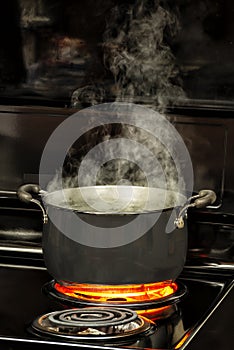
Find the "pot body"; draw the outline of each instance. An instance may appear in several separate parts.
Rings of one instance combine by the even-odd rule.
[[[72,239],[65,234],[52,222],[51,217],[60,218],[64,228],[68,232],[70,228],[74,211],[61,208],[51,205],[47,205],[48,221],[44,226],[43,239],[43,250],[46,267],[51,275],[58,281],[64,281],[72,283],[80,283],[109,285],[132,284],[142,284],[151,283],[168,280],[175,280],[181,272],[185,262],[187,247],[187,229],[186,222],[184,228],[180,229],[175,228],[172,232],[166,234],[166,227],[171,215],[175,215],[172,209],[163,210],[157,221],[140,237],[122,245],[111,247],[96,247],[79,241],[79,239]],[[126,237],[139,228],[139,222],[131,215],[102,215],[83,213],[76,213],[81,221],[77,228],[77,238],[81,234],[88,234],[89,227],[104,227],[107,229],[118,227],[119,234]],[[148,221],[152,221],[152,217],[155,213],[148,212],[141,214],[141,224],[144,226]],[[86,222],[86,232],[83,232],[84,228],[82,222]],[[131,220],[131,233],[128,224]]]

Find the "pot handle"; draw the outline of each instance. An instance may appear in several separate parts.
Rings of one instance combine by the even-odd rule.
[[[43,216],[43,222],[45,225],[48,221],[48,217],[46,212],[44,208],[39,200],[33,198],[32,194],[42,194],[46,192],[41,190],[39,185],[35,184],[26,184],[21,186],[20,186],[17,191],[17,195],[20,200],[25,203],[27,203],[27,204],[31,202],[37,204],[40,208],[42,210]]]
[[[209,205],[214,203],[216,199],[216,195],[214,191],[210,190],[200,190],[198,194],[193,196],[189,198],[188,199],[185,204],[181,209],[178,215],[178,216],[174,222],[177,228],[183,228],[184,226],[184,217],[186,214],[188,209],[192,207],[201,208],[203,208]],[[193,204],[189,202],[194,201]]]

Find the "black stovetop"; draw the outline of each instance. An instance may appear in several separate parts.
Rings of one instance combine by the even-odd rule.
[[[30,332],[30,326],[37,317],[46,313],[66,308],[66,306],[50,297],[43,292],[43,285],[52,279],[43,265],[25,254],[25,259],[16,259],[0,260],[0,289],[1,311],[0,334],[0,348],[9,350],[16,349],[58,349],[62,348],[87,349],[130,349],[134,348],[141,349],[205,349],[202,344],[206,342],[206,348],[212,348],[215,342],[215,349],[231,349],[233,342],[232,321],[233,291],[233,271],[220,269],[216,270],[203,267],[203,268],[186,267],[178,280],[187,286],[188,292],[174,307],[175,311],[169,318],[154,321],[155,326],[146,334],[139,335],[125,342],[121,341],[100,342],[96,341],[92,344],[83,342],[67,341],[61,339],[45,337],[38,337]],[[214,317],[219,318],[209,330],[209,325]],[[208,327],[208,331],[201,337],[202,332]],[[219,334],[225,325],[224,334]],[[223,306],[229,303],[225,310]]]

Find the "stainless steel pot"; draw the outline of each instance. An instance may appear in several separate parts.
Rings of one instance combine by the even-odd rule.
[[[28,184],[20,187],[18,191],[18,198],[25,202],[34,202],[42,208],[44,224],[42,245],[45,263],[50,274],[58,281],[81,283],[113,285],[150,283],[168,280],[175,280],[182,270],[185,262],[187,247],[187,226],[183,219],[189,207],[204,207],[215,202],[216,196],[214,192],[209,190],[201,190],[199,194],[188,199],[180,193],[160,189],[134,186],[99,186],[75,188],[70,188],[49,193],[40,190],[38,185]],[[44,208],[39,200],[32,197],[31,193],[43,195]]]

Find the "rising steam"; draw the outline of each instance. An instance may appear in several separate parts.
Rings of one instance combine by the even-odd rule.
[[[175,58],[169,45],[180,29],[179,21],[175,9],[171,10],[166,1],[160,1],[136,0],[135,4],[124,4],[114,7],[108,15],[103,40],[104,65],[114,78],[114,87],[109,91],[104,90],[102,86],[99,90],[95,84],[93,90],[90,86],[82,88],[82,94],[78,89],[73,97],[78,101],[81,95],[85,96],[85,104],[93,105],[104,100],[106,96],[114,95],[116,101],[135,102],[144,102],[152,108],[162,112],[179,98],[184,97],[184,93],[181,87],[178,69],[175,62]],[[126,148],[126,142],[121,143],[122,138],[131,139],[148,148],[151,153],[155,155],[161,166],[158,173],[163,169],[168,189],[178,191],[178,179],[179,175],[175,169],[172,157],[165,147],[154,137],[144,130],[144,115],[142,115],[142,128],[127,125],[102,127],[91,130],[79,140],[77,145],[69,151],[63,171],[63,177],[64,187],[79,187],[77,175],[81,162],[86,154],[99,143],[115,138],[119,138],[118,147]],[[155,169],[149,169],[153,166],[145,159],[143,163],[143,168],[139,168],[136,163],[125,159],[115,159],[103,164],[100,168],[97,178],[96,185],[111,185],[125,182],[133,185],[148,186],[143,170],[147,170],[147,174],[154,174],[154,178],[150,179],[154,187],[160,187],[159,177],[155,176]],[[137,149],[128,148],[127,152],[132,155],[132,159],[138,159]],[[90,185],[91,173],[87,170],[83,185]],[[56,189],[56,177],[49,187],[50,191]],[[166,136],[165,143],[171,144],[175,141]]]
[[[167,106],[178,98],[184,96],[184,92],[180,86],[179,71],[176,65],[174,56],[168,42],[174,39],[180,28],[179,22],[177,14],[168,7],[165,1],[153,1],[138,0],[134,5],[130,6],[125,5],[114,7],[108,20],[106,30],[104,34],[104,61],[106,66],[112,73],[115,79],[117,90],[117,100],[127,100],[132,102],[138,99],[150,102],[151,106],[156,106],[157,109],[164,110]]]

